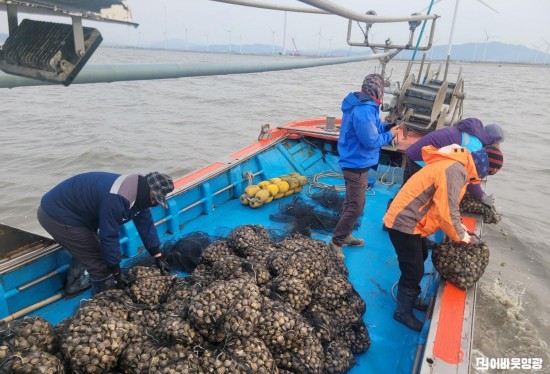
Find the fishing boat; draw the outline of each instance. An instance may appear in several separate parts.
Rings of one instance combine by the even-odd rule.
[[[367,326],[372,344],[367,352],[357,355],[355,365],[349,373],[469,373],[474,316],[476,287],[463,290],[441,278],[429,257],[421,286],[423,291],[421,297],[429,304],[428,311],[416,314],[425,323],[421,333],[414,332],[392,318],[395,307],[394,289],[400,274],[396,256],[387,234],[382,228],[382,219],[389,200],[394,197],[402,182],[402,156],[407,147],[427,132],[457,123],[462,117],[464,86],[461,71],[453,82],[446,81],[447,69],[431,72],[431,65],[423,60],[419,63],[411,62],[402,81],[388,85],[383,114],[388,122],[402,125],[397,140],[382,149],[380,166],[370,173],[367,207],[353,235],[366,239],[365,247],[344,249],[346,266],[349,272],[349,280],[366,304],[363,320]],[[298,120],[271,128],[268,124],[259,129],[258,140],[220,160],[174,180],[175,189],[168,199],[168,208],[159,207],[151,208],[156,228],[162,243],[169,243],[193,232],[205,232],[214,237],[221,229],[230,230],[243,225],[258,225],[275,230],[288,230],[287,223],[272,220],[283,205],[298,197],[312,204],[311,192],[317,189],[342,189],[337,148],[340,118],[327,117]],[[0,229],[0,319],[6,323],[29,316],[40,316],[54,325],[70,316],[82,300],[91,297],[90,290],[73,299],[65,299],[62,292],[71,257],[69,253],[52,239],[1,224]],[[30,26],[17,23],[17,8],[32,5],[34,12],[71,14],[74,23],[67,32],[75,37],[75,51],[80,47],[84,52],[61,51],[74,57],[64,71],[55,73],[32,61],[16,64],[5,53],[0,63],[1,70],[17,76],[1,76],[3,87],[53,83],[70,84],[197,75],[196,71],[176,71],[167,65],[160,76],[155,73],[132,72],[125,67],[126,74],[101,75],[107,69],[83,67],[90,55],[100,42],[101,35],[82,27],[80,18],[92,15],[95,19],[130,23],[127,12],[117,18],[108,18],[96,9],[66,8],[53,1],[0,1],[7,10],[11,36],[19,31],[23,41],[29,34]],[[249,186],[294,173],[307,177],[310,182],[299,191],[253,208],[239,200]],[[361,42],[351,42],[349,29],[348,44],[370,47],[374,55],[362,59],[379,59],[383,75],[388,63],[400,50],[415,49],[413,41],[414,30],[424,20],[432,20],[432,26],[428,45],[415,47],[419,52],[431,48],[436,17],[415,15],[401,18],[411,26],[410,42],[405,45],[377,44],[369,43],[367,33]],[[141,254],[144,248],[134,225],[129,221],[120,231],[120,244],[124,267]],[[321,61],[289,61],[261,67],[229,67],[231,73],[241,73],[342,63],[344,59],[334,58]],[[356,14],[322,2],[307,1],[324,12],[331,12],[350,19],[350,31],[352,20],[368,24],[382,20],[372,15]],[[311,230],[311,238],[329,243],[332,234],[324,230]],[[471,231],[480,235],[480,217],[472,214],[466,222]],[[7,39],[4,50],[18,51],[12,40]],[[438,232],[431,238],[438,242],[444,240],[444,233]]]

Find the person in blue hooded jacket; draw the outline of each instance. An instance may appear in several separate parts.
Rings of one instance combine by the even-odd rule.
[[[379,107],[383,99],[384,89],[384,78],[379,74],[370,74],[365,77],[360,92],[349,93],[343,101],[341,108],[343,113],[338,144],[339,164],[342,169],[346,188],[345,200],[341,216],[335,228],[329,247],[343,259],[342,246],[350,246],[359,247],[364,245],[364,240],[352,236],[353,228],[357,220],[363,212],[366,197],[368,169],[377,165],[379,160],[380,148],[389,143],[397,134],[398,130],[397,126],[388,129],[388,125],[380,120]]]
[[[160,241],[149,209],[159,204],[167,208],[166,195],[174,189],[173,180],[168,176],[158,172],[152,172],[144,176],[136,174],[124,175],[106,172],[89,172],[74,176],[62,182],[44,195],[37,213],[37,217],[41,225],[56,241],[70,252],[73,258],[68,277],[81,263],[89,274],[94,294],[115,287],[120,287],[124,284],[120,269],[121,254],[119,242],[119,231],[124,222],[133,221],[145,247],[153,257],[162,274],[167,274],[170,270],[160,251]]]

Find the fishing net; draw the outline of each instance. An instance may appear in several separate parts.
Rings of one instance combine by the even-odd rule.
[[[166,256],[166,260],[173,270],[179,270],[187,273],[191,273],[199,263],[203,251],[216,240],[214,238],[203,232],[193,232],[176,240],[168,242],[163,245],[162,252]]]
[[[200,262],[202,252],[209,246],[219,238],[209,235],[203,232],[192,232],[188,234],[166,242],[162,246],[161,251],[171,270],[184,272],[190,274]],[[147,267],[154,267],[155,263],[154,258],[147,253],[143,253],[125,262],[124,268],[132,268],[136,266]]]
[[[335,210],[325,209],[307,201],[301,197],[297,196],[287,203],[279,203],[278,208],[278,212],[270,214],[270,219],[276,222],[286,223],[286,231],[293,233],[299,233],[307,236],[311,235],[312,230],[324,232],[328,233],[333,231],[338,222],[340,214],[341,206],[339,210]],[[359,225],[356,222],[356,227]]]

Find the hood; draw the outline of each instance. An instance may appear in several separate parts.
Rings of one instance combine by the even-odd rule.
[[[456,128],[463,132],[465,132],[478,138],[483,144],[483,145],[487,145],[492,144],[500,140],[488,134],[484,129],[483,124],[479,119],[475,118],[467,118],[460,121],[456,126]]]
[[[452,144],[438,149],[435,147],[430,145],[422,147],[422,159],[428,164],[443,160],[451,160],[459,162],[464,166],[468,174],[470,182],[479,182],[479,178],[474,161],[470,152],[466,149],[456,144]]]
[[[369,96],[364,93],[360,92],[353,93],[349,93],[343,100],[341,108],[342,112],[347,113],[353,110],[354,107],[364,105],[371,105],[378,108],[378,104],[372,100]]]

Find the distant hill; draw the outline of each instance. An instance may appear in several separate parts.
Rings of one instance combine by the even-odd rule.
[[[451,57],[454,60],[477,62],[531,63],[536,64],[550,64],[550,55],[544,50],[538,50],[520,45],[508,44],[497,42],[488,43],[469,43],[452,46]],[[283,47],[276,45],[257,44],[237,45],[207,45],[193,44],[185,45],[184,41],[175,39],[151,44],[144,47],[153,48],[183,50],[202,52],[245,54],[283,54]],[[371,49],[355,47],[346,49],[320,50],[299,50],[298,55],[317,56],[341,56],[371,54]],[[438,45],[427,52],[427,58],[435,60],[445,60],[447,56],[448,45]],[[397,59],[408,59],[412,58],[413,51],[403,51],[397,55]],[[289,56],[295,54],[292,48],[287,48],[286,52]],[[422,55],[417,54],[417,59]]]
[[[452,46],[451,60],[478,62],[528,63],[535,64],[550,64],[550,55],[546,53],[547,49],[538,50],[520,45],[508,44],[496,42],[488,43],[469,43]],[[171,39],[163,42],[159,42],[138,46],[144,48],[183,50],[201,52],[268,55],[273,54],[279,55],[283,53],[283,48],[277,45],[255,44],[237,45],[217,44],[207,45],[186,43],[180,39]],[[299,50],[297,54],[307,56],[342,56],[371,54],[371,49],[355,47],[346,49]],[[428,58],[434,60],[446,60],[448,47],[439,44],[426,53]],[[398,59],[408,59],[412,57],[413,51],[403,51],[397,55]],[[297,53],[289,46],[286,51],[286,55],[293,55]],[[9,36],[0,32],[0,41],[4,40]],[[417,54],[417,58],[421,58],[421,54]],[[134,45],[130,47],[138,47]]]

